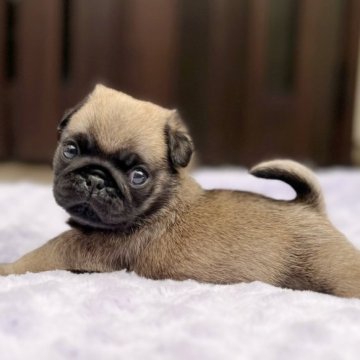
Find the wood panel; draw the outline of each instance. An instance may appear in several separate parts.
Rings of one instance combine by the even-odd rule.
[[[329,151],[331,144],[331,135],[336,114],[336,100],[340,62],[339,43],[344,19],[342,15],[344,2],[335,0],[320,0],[315,2],[311,0],[306,0],[301,2],[299,18],[299,34],[296,73],[296,104],[293,137],[297,136],[299,140],[298,149],[299,156],[304,159],[314,159],[317,163],[325,165],[330,162]]]
[[[359,35],[360,2],[353,0],[211,0],[102,0],[28,0],[20,2],[0,2],[0,47],[4,48],[6,41],[4,22],[5,4],[16,4],[16,46],[11,76],[4,76],[4,56],[0,56],[0,158],[13,155],[16,159],[32,161],[50,161],[55,144],[56,125],[64,109],[73,105],[86,95],[98,81],[141,98],[169,107],[178,107],[190,127],[203,163],[212,165],[225,163],[249,165],[264,158],[275,157],[291,157],[320,164],[348,163],[350,158],[350,145],[355,74]]]
[[[126,20],[126,5],[124,1],[110,0],[103,0],[100,7],[98,1],[94,0],[78,0],[69,2],[69,23],[70,43],[68,44],[69,50],[69,73],[64,85],[64,106],[71,106],[87,94],[97,82],[104,82],[114,86],[122,77],[124,72],[119,70],[123,68],[123,63],[128,58],[124,56],[120,59],[118,49],[123,40],[123,27]]]
[[[291,156],[293,148],[294,140],[285,136],[291,131],[292,121],[288,121],[293,114],[294,95],[290,93],[274,93],[268,88],[267,79],[268,64],[269,20],[271,2],[264,0],[253,1],[226,1],[212,2],[212,11],[209,24],[217,24],[211,27],[210,37],[208,91],[208,118],[204,125],[207,142],[200,151],[205,152],[204,162],[213,164],[232,163],[248,165],[267,157],[280,156]]]
[[[268,0],[267,5],[266,21],[263,20],[263,30],[266,34],[262,39],[263,50],[262,75],[260,92],[257,99],[257,112],[258,120],[257,125],[253,129],[253,136],[256,140],[256,146],[260,149],[253,155],[253,163],[265,158],[284,157],[297,158],[296,142],[293,137],[288,135],[292,133],[293,127],[295,94],[294,89],[294,83],[295,71],[294,60],[296,56],[298,25],[299,1],[277,0]],[[250,146],[254,147],[254,142]],[[256,132],[260,133],[257,137]]]
[[[217,0],[211,2],[209,21],[210,25],[209,34],[209,55],[208,72],[206,80],[206,90],[204,94],[207,99],[207,118],[204,122],[202,135],[206,141],[206,148],[202,149],[204,162],[211,164],[225,162],[230,163],[239,162],[242,156],[246,139],[244,125],[245,114],[246,90],[247,69],[246,62],[248,14],[249,6],[248,1]],[[216,147],[216,151],[211,150]]]
[[[178,29],[179,25],[178,12],[178,0],[154,0],[150,2],[146,0],[129,0],[127,29],[124,30],[127,35],[124,42],[124,47],[122,54],[129,54],[128,66],[124,70],[127,74],[127,81],[126,86],[130,92],[141,98],[147,99],[168,106],[174,106],[175,102],[175,86],[178,50]]]
[[[31,0],[20,2],[18,8],[17,57],[16,62],[17,72],[16,91],[14,101],[14,154],[18,159],[32,161],[50,161],[56,142],[56,127],[59,117],[61,42],[61,24],[62,0]]]
[[[5,44],[6,40],[6,13],[5,2],[0,2],[0,159],[6,157],[7,153],[6,127],[5,110],[6,83],[5,74],[5,64],[6,48]]]
[[[206,162],[222,163],[226,158],[230,162],[250,164],[268,157],[291,157],[324,165],[333,162],[331,151],[335,120],[338,110],[337,98],[339,85],[338,76],[342,53],[340,47],[340,42],[346,17],[343,11],[345,4],[342,0],[298,2],[295,46],[296,52],[290,58],[295,59],[294,72],[294,85],[282,93],[270,88],[266,82],[268,61],[266,50],[269,43],[269,17],[271,1],[263,0],[248,1],[247,15],[246,46],[242,50],[246,59],[244,66],[246,70],[245,91],[238,99],[238,105],[231,96],[231,90],[219,73],[219,68],[215,73],[215,85],[223,87],[214,98],[210,98],[208,141],[210,145],[207,152]],[[228,59],[232,57],[231,52],[223,40],[227,38],[223,33],[219,42],[222,57]],[[236,66],[231,66],[234,78],[241,79],[240,71],[236,72]],[[226,113],[229,108],[233,109],[231,118],[236,119],[231,125]],[[214,115],[216,131],[211,135],[211,119]],[[219,108],[220,112],[214,111],[222,95],[224,100]],[[218,17],[215,23],[221,26],[216,31],[223,31]],[[217,12],[217,17],[221,16],[221,8]],[[222,143],[216,138],[222,135]],[[217,61],[212,53],[210,59]],[[228,125],[230,130],[227,134],[225,129]],[[347,117],[349,124],[352,117]],[[239,82],[238,89],[242,89]],[[227,6],[223,1],[222,6]]]
[[[341,64],[338,89],[337,107],[336,116],[334,117],[333,132],[328,157],[328,163],[351,164],[351,152],[353,147],[352,140],[354,109],[355,105],[356,83],[357,72],[360,71],[357,67],[359,62],[358,59],[360,39],[360,1],[356,0],[348,0],[345,4],[343,25],[344,27],[340,43]]]
[[[269,15],[269,1],[265,0],[255,0],[249,2],[247,37],[246,60],[246,77],[245,81],[246,87],[246,99],[244,105],[245,110],[243,130],[244,134],[243,142],[243,150],[241,156],[245,164],[253,163],[264,157],[264,150],[263,145],[267,138],[267,130],[269,129],[264,128],[269,121],[263,117],[263,112],[262,105],[264,97],[266,72],[266,50],[267,34]],[[256,140],[256,146],[253,145]]]
[[[213,148],[209,153],[208,139],[206,136],[208,120],[207,101],[207,78],[214,75],[208,73],[209,59],[209,33],[211,25],[209,21],[210,5],[208,0],[181,0],[179,8],[180,25],[179,28],[179,61],[177,81],[177,95],[178,107],[181,111],[181,115],[186,121],[190,128],[195,141],[195,144],[200,160],[210,161],[215,152],[218,148],[215,142]]]
[[[101,81],[138,97],[147,99],[170,106],[175,103],[174,83],[176,74],[177,26],[177,0],[157,0],[150,2],[143,0],[103,0],[100,7],[97,0],[79,0],[72,3],[71,11],[73,20],[71,24],[71,32],[73,36],[71,47],[71,78],[68,85],[68,94],[65,98],[74,100],[73,94],[85,94],[94,86],[95,82]]]

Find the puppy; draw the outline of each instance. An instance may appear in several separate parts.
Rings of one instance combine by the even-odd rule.
[[[251,173],[257,177],[282,180],[294,188],[298,196],[292,201],[282,201],[247,192],[218,190],[205,191],[189,176],[186,169],[193,152],[193,145],[189,134],[177,113],[147,102],[140,101],[120,92],[98,85],[84,101],[66,114],[59,125],[59,142],[54,158],[54,195],[57,203],[69,213],[71,229],[13,263],[0,265],[0,275],[61,269],[75,271],[106,272],[124,269],[152,279],[192,279],[202,282],[226,284],[258,280],[281,287],[316,291],[348,297],[360,297],[360,252],[335,229],[326,216],[321,190],[313,174],[300,164],[287,160],[279,160],[262,163],[252,168]]]

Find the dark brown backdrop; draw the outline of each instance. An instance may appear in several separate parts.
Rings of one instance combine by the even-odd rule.
[[[288,156],[303,160],[309,160],[321,165],[350,163],[351,129],[359,33],[360,1],[354,0],[75,0],[41,0],[9,1],[1,0],[0,5],[0,158],[30,161],[49,161],[56,142],[55,128],[63,110],[80,100],[96,82],[101,81],[131,94],[166,106],[179,108],[192,130],[202,161],[207,164],[233,163],[246,164],[274,156]]]

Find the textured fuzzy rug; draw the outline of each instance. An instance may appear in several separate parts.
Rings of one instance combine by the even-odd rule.
[[[202,284],[191,281],[154,281],[141,278],[132,273],[119,272],[103,274],[86,274],[78,275],[63,271],[0,277],[0,359],[250,359],[360,359],[360,300],[338,298],[322,294],[281,289],[258,282],[225,286]],[[66,229],[66,215],[54,202],[49,186],[21,183],[17,184],[0,184],[0,262],[12,261]],[[318,172],[325,194],[330,218],[347,237],[360,248],[360,170],[335,169]],[[238,169],[203,170],[195,172],[196,178],[207,188],[217,187],[250,190],[278,198],[290,198],[294,195],[289,187],[279,182],[256,179]]]

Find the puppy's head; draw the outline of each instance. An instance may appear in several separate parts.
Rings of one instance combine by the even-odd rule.
[[[93,92],[80,104],[66,113],[59,125],[59,142],[54,158],[54,195],[56,200],[71,216],[72,221],[79,224],[102,229],[130,229],[168,204],[180,180],[183,170],[189,163],[193,150],[192,140],[175,110],[168,110],[148,102],[137,100],[125,94],[98,84]]]

